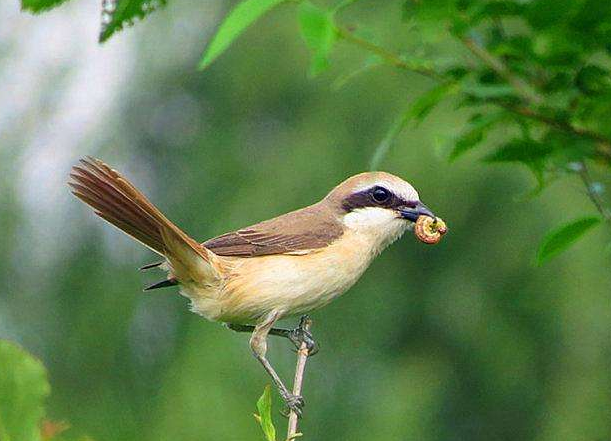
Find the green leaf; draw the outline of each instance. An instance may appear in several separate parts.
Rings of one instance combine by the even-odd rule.
[[[537,181],[537,186],[536,192],[540,192],[546,184],[545,174],[546,162],[554,152],[554,148],[552,144],[538,142],[532,139],[517,139],[509,142],[500,147],[496,151],[484,158],[484,161],[490,163],[517,162],[523,164],[529,168]]]
[[[526,19],[532,27],[538,30],[547,28],[555,25],[557,26],[567,19],[578,5],[580,2],[576,2],[573,0],[537,0],[529,3],[524,15]]]
[[[259,423],[265,436],[267,441],[276,441],[276,431],[271,416],[271,405],[272,407],[271,388],[269,384],[265,389],[262,395],[256,403],[259,414],[255,414],[255,417]]]
[[[390,149],[395,139],[411,121],[415,121],[416,125],[424,119],[442,99],[458,91],[458,86],[454,83],[446,83],[435,87],[426,92],[411,103],[409,107],[395,122],[390,128],[387,133],[374,152],[370,164],[370,170],[376,170]]]
[[[446,83],[435,87],[426,92],[416,99],[412,103],[406,114],[406,118],[409,120],[414,120],[419,123],[423,120],[446,96],[456,93],[458,90],[458,86],[453,83]]]
[[[159,6],[164,6],[168,0],[105,0],[103,3],[101,30],[99,36],[99,42],[102,43],[109,39],[115,33],[123,29],[123,25],[132,25],[135,19],[141,19],[155,10]]]
[[[206,50],[199,65],[199,69],[202,70],[206,68],[229,47],[232,42],[239,36],[252,24],[275,6],[287,0],[245,0],[239,4],[229,13],[220,26]]]
[[[329,65],[328,57],[338,37],[333,22],[333,16],[332,12],[322,9],[308,1],[304,1],[299,8],[299,22],[302,36],[312,53],[312,59],[309,73],[313,77],[328,69]]]
[[[525,8],[524,4],[518,2],[512,1],[502,0],[483,4],[480,12],[483,16],[495,18],[499,18],[507,16],[518,16],[524,13]]]
[[[520,162],[530,166],[534,166],[539,164],[553,152],[553,148],[549,144],[545,144],[529,139],[517,139],[508,142],[491,154],[487,156],[484,160],[491,163],[506,162]]]
[[[562,226],[548,233],[541,243],[537,254],[536,261],[538,265],[542,265],[568,248],[593,227],[601,222],[601,218],[591,216],[578,219]]]
[[[475,147],[478,143],[482,142],[486,134],[494,125],[502,120],[506,117],[506,113],[502,112],[487,114],[484,115],[480,114],[475,115],[470,121],[465,131],[455,140],[454,147],[449,156],[449,161],[452,162],[462,155]]]
[[[21,6],[23,10],[28,10],[36,13],[44,11],[58,6],[68,0],[21,0]]]
[[[596,65],[589,65],[582,68],[578,73],[575,79],[575,85],[581,92],[587,95],[594,96],[601,95],[610,90],[611,86],[611,79],[609,76],[609,71]]]
[[[48,395],[50,390],[45,369],[42,363],[14,344],[0,340],[0,441],[40,441],[40,422],[44,414],[44,400]]]

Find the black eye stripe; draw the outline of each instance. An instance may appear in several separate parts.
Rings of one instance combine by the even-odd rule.
[[[390,190],[384,187],[379,186],[376,186],[351,194],[344,199],[342,203],[342,208],[347,212],[349,212],[359,208],[372,207],[395,208],[408,206],[409,207],[415,207],[416,202],[412,201],[407,201],[394,193]],[[384,200],[376,200],[374,196],[374,191],[382,189],[388,192],[388,198]]]

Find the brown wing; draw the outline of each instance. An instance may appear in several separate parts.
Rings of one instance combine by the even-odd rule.
[[[250,257],[279,254],[299,254],[326,247],[342,235],[343,230],[338,220],[321,205],[316,204],[307,208],[295,211],[267,221],[213,238],[201,244],[217,255],[228,256]]]

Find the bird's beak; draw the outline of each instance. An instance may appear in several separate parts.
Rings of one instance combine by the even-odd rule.
[[[402,218],[409,220],[415,223],[419,216],[423,215],[428,216],[434,218],[436,217],[428,207],[419,201],[416,206],[412,208],[413,207],[403,207],[399,209],[400,214]]]

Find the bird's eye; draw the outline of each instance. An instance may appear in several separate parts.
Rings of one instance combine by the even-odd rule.
[[[382,187],[375,187],[372,192],[372,196],[373,200],[377,203],[383,203],[388,201],[391,195],[391,193],[386,189]]]

